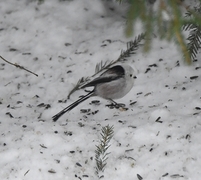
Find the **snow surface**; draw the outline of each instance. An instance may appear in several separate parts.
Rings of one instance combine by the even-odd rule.
[[[201,61],[196,61],[190,66],[185,65],[176,45],[154,39],[152,51],[147,55],[140,49],[126,62],[138,70],[137,78],[133,89],[123,98],[117,101],[127,104],[128,110],[123,111],[106,107],[107,101],[97,97],[91,98],[60,118],[57,122],[53,122],[51,117],[65,107],[87,92],[77,90],[66,103],[58,103],[58,100],[66,99],[67,95],[81,77],[91,76],[94,72],[96,64],[102,61],[113,60],[117,59],[122,49],[126,50],[126,43],[131,39],[126,39],[124,35],[125,19],[125,7],[114,3],[104,2],[97,0],[77,0],[69,1],[47,0],[41,5],[35,1],[27,0],[0,1],[0,42],[1,56],[12,62],[17,63],[37,73],[39,77],[33,75],[8,64],[3,61],[0,64],[1,81],[0,98],[0,136],[0,179],[39,180],[98,179],[95,173],[95,151],[100,139],[101,128],[107,125],[114,126],[114,136],[110,143],[107,165],[103,174],[103,179],[128,180],[140,179],[153,180],[185,179],[192,180],[198,180],[201,176],[201,88],[200,84],[201,76]],[[100,100],[100,105],[91,104],[91,100]],[[79,109],[90,109],[89,113],[81,113]],[[136,35],[141,33],[140,29],[136,31]],[[193,80],[193,76],[199,76]]]

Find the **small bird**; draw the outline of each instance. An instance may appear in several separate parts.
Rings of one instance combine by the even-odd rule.
[[[132,67],[124,64],[125,65],[117,65],[112,67],[108,69],[98,77],[93,80],[82,87],[82,88],[89,87],[93,86],[95,88],[87,94],[68,106],[58,113],[52,117],[53,121],[56,122],[62,115],[71,110],[82,102],[93,96],[98,96],[111,101],[116,104],[118,104],[112,100],[121,98],[127,94],[132,88],[134,84],[134,80],[136,77],[134,71]]]

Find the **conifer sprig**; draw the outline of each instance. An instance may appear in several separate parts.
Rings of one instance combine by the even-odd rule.
[[[131,36],[135,33],[135,28],[139,21],[142,25],[143,31],[147,32],[146,33],[146,39],[144,44],[144,48],[145,52],[151,48],[151,43],[153,40],[153,34],[158,35],[161,40],[174,41],[180,48],[183,55],[183,59],[187,64],[191,64],[192,60],[194,60],[199,52],[200,46],[200,40],[201,18],[201,0],[192,1],[189,6],[190,1],[176,0],[157,0],[159,1],[153,0],[115,0],[121,3],[125,2],[128,4],[127,21],[125,29],[125,33],[127,36]],[[191,29],[187,39],[184,35],[182,31],[182,27],[189,29],[186,27],[192,27],[192,24],[197,26],[196,29]],[[186,11],[186,17],[182,14]],[[192,7],[194,5],[197,7]]]
[[[189,53],[190,53],[191,57],[193,60],[196,59],[198,52],[201,47],[201,27],[199,26],[197,26],[193,24],[189,25],[187,26],[189,27],[185,27],[185,30],[190,30],[189,35],[187,39],[188,41],[187,45]]]
[[[102,173],[103,173],[105,168],[107,164],[108,155],[111,153],[107,152],[108,148],[110,147],[109,143],[113,136],[114,132],[114,127],[112,126],[106,125],[108,126],[102,127],[101,132],[101,137],[99,145],[96,146],[95,155],[96,166],[95,168],[96,174],[97,174],[99,178],[103,177]]]
[[[190,10],[186,12],[186,18],[189,18],[182,27],[184,31],[189,31],[189,34],[187,38],[188,43],[187,44],[188,51],[190,55],[192,60],[195,60],[197,56],[198,52],[199,54],[199,50],[201,47],[201,24],[198,23],[201,23],[201,22],[196,20],[197,19],[196,17],[201,15],[201,6],[194,8],[194,11],[190,11]]]

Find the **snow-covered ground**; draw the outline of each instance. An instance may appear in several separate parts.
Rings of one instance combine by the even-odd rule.
[[[96,64],[102,61],[109,61],[117,59],[122,49],[126,50],[126,44],[130,39],[124,38],[125,16],[125,7],[96,0],[76,0],[70,1],[46,0],[42,4],[29,0],[0,1],[0,55],[10,61],[21,65],[38,74],[38,77],[0,61],[0,68],[1,81],[0,98],[0,179],[19,180],[45,180],[98,179],[95,173],[95,153],[96,147],[99,143],[101,130],[106,125],[114,126],[114,135],[110,143],[108,159],[103,179],[128,180],[138,179],[155,180],[198,180],[201,176],[201,87],[200,83],[201,77],[201,61],[193,62],[192,66],[186,66],[176,46],[159,40],[155,38],[152,51],[145,55],[141,49],[126,62],[138,70],[137,77],[133,89],[123,98],[117,101],[127,104],[128,110],[123,111],[106,107],[107,101],[98,97],[94,97],[84,102],[71,111],[60,118],[57,122],[53,122],[51,117],[82,95],[87,93],[82,90],[76,91],[66,103],[61,103],[57,101],[66,99],[67,95],[81,77],[91,76],[94,72]],[[100,100],[100,105],[91,104],[91,100]],[[90,109],[90,113],[82,113],[79,109]],[[142,33],[137,30],[136,35]]]

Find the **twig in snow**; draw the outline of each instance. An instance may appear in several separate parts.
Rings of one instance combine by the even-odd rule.
[[[9,64],[21,69],[22,69],[38,77],[38,74],[35,73],[31,71],[16,63],[13,63],[7,60],[1,56],[0,57],[0,58]]]

